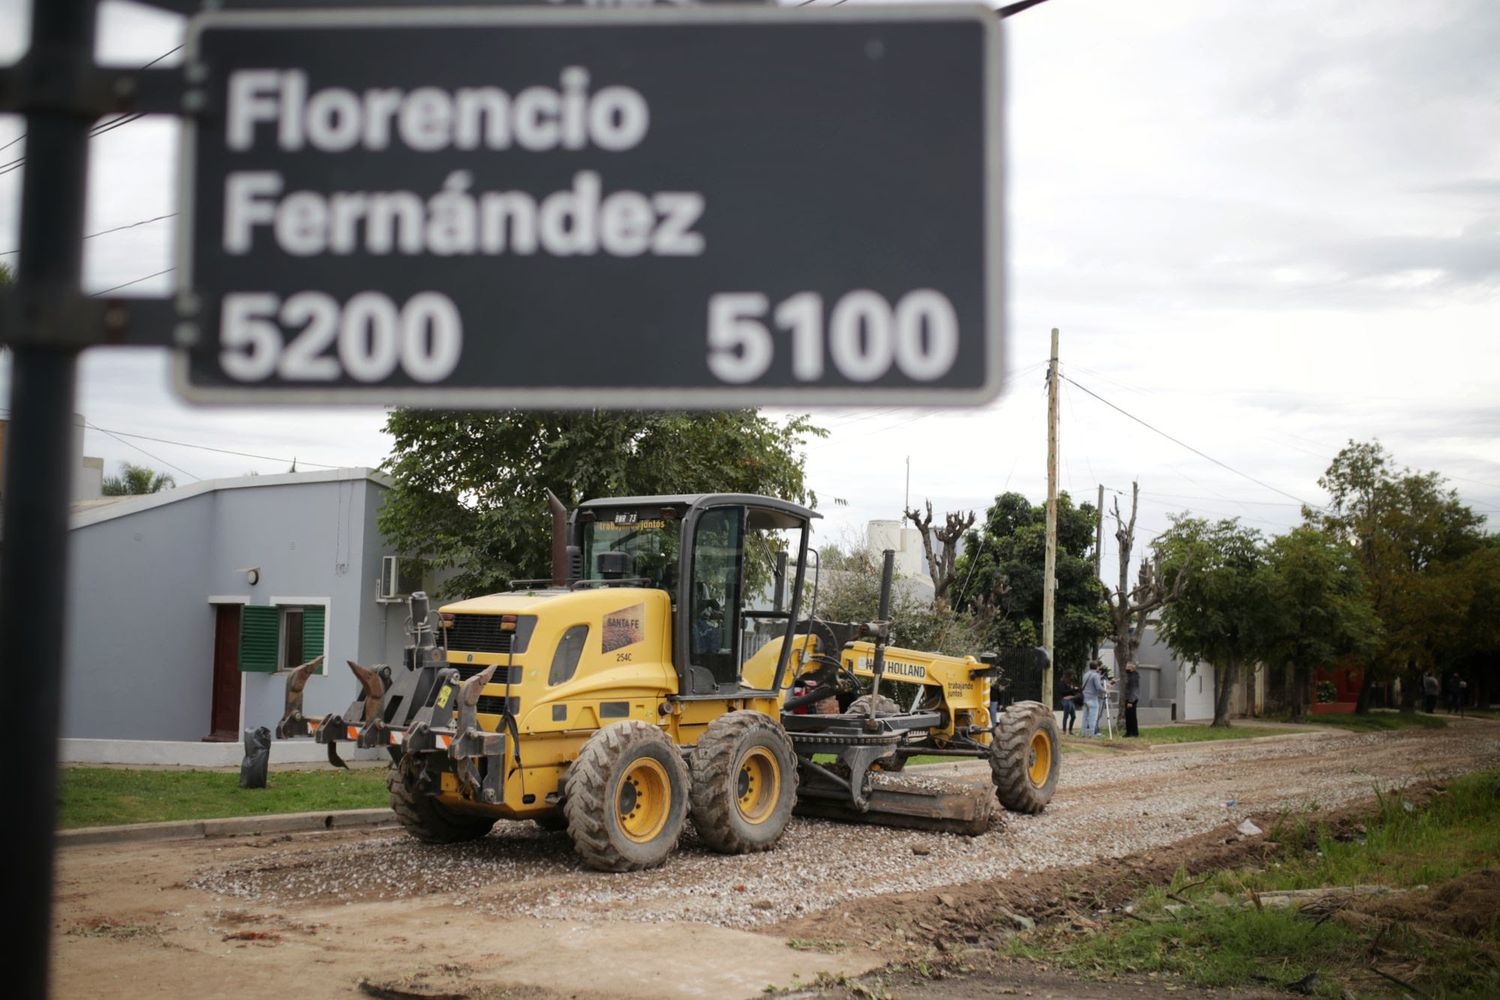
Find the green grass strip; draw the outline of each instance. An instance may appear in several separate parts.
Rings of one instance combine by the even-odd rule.
[[[238,772],[177,769],[139,769],[92,767],[66,767],[60,770],[58,825],[60,829],[155,822],[380,807],[388,804],[384,768],[362,768],[347,770],[271,771],[265,789],[240,789]]]

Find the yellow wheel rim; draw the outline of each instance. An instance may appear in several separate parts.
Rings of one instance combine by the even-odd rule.
[[[1031,739],[1028,749],[1027,773],[1032,784],[1037,787],[1045,786],[1050,774],[1053,754],[1052,741],[1045,730],[1039,730]]]
[[[780,783],[780,768],[774,754],[764,747],[752,747],[741,759],[737,780],[737,804],[740,815],[747,823],[756,824],[764,822],[772,813],[779,797]]]
[[[668,775],[663,765],[652,758],[641,758],[630,763],[620,782],[617,797],[617,817],[620,828],[626,837],[637,843],[647,843],[660,834],[668,819],[671,805],[671,789]]]

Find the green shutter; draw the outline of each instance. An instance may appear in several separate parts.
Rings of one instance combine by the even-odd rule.
[[[239,654],[239,669],[244,672],[273,672],[277,669],[279,642],[280,607],[247,604],[242,608],[241,615]]]
[[[325,646],[325,623],[326,609],[321,606],[303,606],[302,646],[304,658],[310,660],[323,653]],[[321,673],[327,673],[326,659]]]

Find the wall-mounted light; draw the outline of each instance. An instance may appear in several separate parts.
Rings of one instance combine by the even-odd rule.
[[[260,576],[259,567],[241,567],[235,571],[245,573],[248,585],[254,586],[259,582]]]

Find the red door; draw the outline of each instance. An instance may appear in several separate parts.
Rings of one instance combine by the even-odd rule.
[[[239,739],[240,701],[239,641],[240,637],[241,606],[237,604],[216,604],[216,616],[212,691],[211,730],[205,741],[234,741]]]

